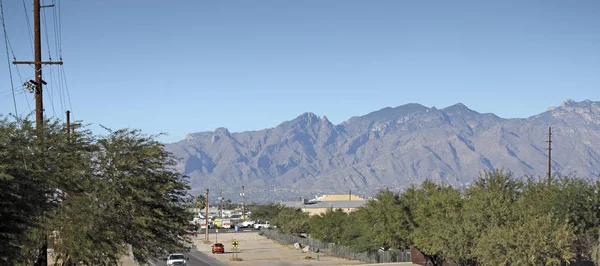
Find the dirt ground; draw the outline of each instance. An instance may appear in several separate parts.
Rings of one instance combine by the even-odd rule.
[[[259,236],[257,231],[250,233],[219,233],[217,237],[218,241],[225,244],[225,254],[212,254],[211,249],[211,244],[203,244],[204,235],[199,235],[194,240],[197,249],[206,254],[230,265],[243,266],[298,266],[321,265],[367,265],[362,262],[327,256],[323,253],[319,254],[319,259],[317,262],[317,253],[304,253],[300,250],[295,250],[292,245],[283,245],[278,243],[263,236]],[[233,255],[231,242],[235,238],[239,243],[239,251],[238,256],[243,261],[230,261]],[[215,243],[215,234],[208,235],[211,242]],[[388,265],[413,265],[410,263],[395,264],[385,264]]]

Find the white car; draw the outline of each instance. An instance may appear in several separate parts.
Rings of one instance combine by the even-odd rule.
[[[187,265],[187,261],[189,260],[189,257],[186,258],[183,254],[179,253],[172,253],[174,254],[169,254],[166,259],[167,263],[167,266],[176,266]]]
[[[252,226],[256,229],[260,229],[264,228],[266,229],[270,227],[270,225],[268,221],[264,222],[265,221],[258,221]]]
[[[241,227],[247,228],[248,227],[254,227],[252,226],[256,223],[253,221],[245,221],[241,223]]]

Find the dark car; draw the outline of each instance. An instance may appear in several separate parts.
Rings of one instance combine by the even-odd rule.
[[[224,245],[221,243],[214,243],[216,244],[212,245],[212,251],[213,255],[215,253],[224,253]]]

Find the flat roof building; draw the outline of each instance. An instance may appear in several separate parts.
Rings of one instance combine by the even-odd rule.
[[[368,201],[364,199],[355,195],[345,194],[340,194],[336,195],[324,195],[311,200],[303,199],[299,201],[294,201],[280,202],[283,206],[295,208],[300,208],[304,212],[306,212],[310,215],[317,215],[323,213],[325,213],[327,209],[341,209],[345,212],[349,213],[363,206],[366,202]]]

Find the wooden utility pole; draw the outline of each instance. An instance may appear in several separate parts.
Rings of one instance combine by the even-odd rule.
[[[245,203],[245,195],[244,188],[246,187],[242,186],[242,194],[241,192],[242,200],[242,220],[244,221],[246,220]]]
[[[13,61],[13,64],[33,64],[35,71],[34,75],[35,77],[35,81],[28,81],[33,84],[35,89],[34,91],[36,103],[36,129],[41,130],[43,125],[44,118],[43,111],[44,113],[43,104],[43,87],[46,83],[42,77],[42,64],[50,65],[52,64],[59,65],[63,64],[62,60],[57,62],[50,61],[44,62],[42,61],[41,28],[41,18],[40,14],[41,8],[54,7],[54,5],[41,6],[40,0],[33,0],[33,11],[34,33],[34,61]],[[47,235],[46,240],[40,249],[40,253],[36,265],[43,266],[48,266],[47,257],[47,250],[48,246],[47,241]]]
[[[552,136],[551,127],[549,127],[548,130],[548,168],[547,173],[548,171],[548,186],[552,185],[551,184],[551,152],[552,148],[551,143],[552,143],[551,136]]]
[[[67,137],[67,141],[70,142],[70,137],[71,133],[70,126],[71,128],[70,119],[70,112],[68,109],[66,112],[66,129]]]
[[[206,191],[206,195],[205,214],[206,212],[205,220],[206,224],[205,229],[205,241],[209,241],[208,235],[209,223],[209,216],[208,218],[209,212],[209,198],[208,200],[209,194],[209,190],[207,187]]]
[[[40,0],[33,0],[34,40],[34,49],[35,57],[34,61],[14,61],[13,64],[31,64],[35,65],[35,81],[29,81],[34,84],[35,89],[36,111],[36,128],[39,129],[42,127],[44,118],[43,113],[44,112],[43,105],[43,85],[47,84],[42,78],[42,65],[53,65],[51,64],[59,65],[63,64],[62,60],[57,62],[53,61],[42,62],[41,27],[41,23],[40,12],[42,7],[40,4]],[[54,5],[42,6],[45,7],[54,7]]]
[[[220,196],[218,197],[219,203],[219,217],[221,220],[221,225],[222,227],[223,211],[223,191],[221,188],[220,192]]]

